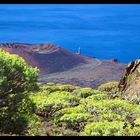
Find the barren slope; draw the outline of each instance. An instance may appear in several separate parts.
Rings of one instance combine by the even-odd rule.
[[[111,81],[119,81],[121,76],[123,73],[126,66],[127,65],[125,65],[121,63],[115,62],[111,60],[101,60],[94,58],[88,58],[88,64],[85,64],[79,65],[73,68],[63,72],[59,72],[51,74],[45,75],[41,75],[40,78],[41,82],[44,83],[49,82],[53,82],[59,84],[68,84],[77,85],[83,87],[88,87],[97,88],[100,84],[105,83]]]
[[[26,62],[30,65],[34,67],[38,67],[40,70],[40,81],[43,83],[50,82],[60,83],[64,83],[82,86],[85,87],[87,86],[95,88],[99,85],[106,82],[111,81],[119,81],[120,77],[125,69],[125,65],[112,60],[101,60],[94,58],[81,55],[70,52],[70,51],[63,48],[55,45],[51,43],[43,44],[33,44],[17,43],[13,42],[15,43],[0,43],[0,48],[13,54],[17,54],[24,58]]]
[[[26,62],[30,65],[34,67],[36,66],[37,67],[41,70],[41,73],[50,73],[64,71],[78,65],[78,64],[82,64],[87,63],[84,56],[81,56],[77,54],[75,54],[61,47],[55,45],[51,43],[43,44],[34,44],[16,43],[0,43],[0,48],[13,54],[17,54],[25,59]]]

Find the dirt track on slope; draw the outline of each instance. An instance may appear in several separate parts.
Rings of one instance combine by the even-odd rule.
[[[77,85],[83,87],[88,87],[97,88],[100,84],[111,81],[119,81],[120,78],[123,73],[124,69],[125,69],[125,65],[121,63],[115,62],[111,60],[101,60],[94,58],[87,58],[88,64],[82,64],[75,67],[66,71],[62,72],[53,73],[45,75],[41,75],[40,77],[40,81],[43,83],[49,82],[53,82],[57,84],[68,84]]]

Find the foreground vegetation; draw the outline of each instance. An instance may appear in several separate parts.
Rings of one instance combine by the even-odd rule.
[[[29,67],[24,61],[24,60],[16,55],[11,55],[0,50],[0,59],[1,63],[0,68],[0,111],[0,132],[7,134],[26,135],[37,136],[35,135],[44,136],[100,136],[140,136],[140,104],[131,103],[118,97],[119,92],[117,87],[118,83],[116,82],[112,82],[106,83],[98,87],[98,90],[90,88],[82,88],[77,86],[67,85],[56,85],[53,83],[47,83],[43,86],[38,87],[38,69]]]
[[[124,135],[122,136],[136,135],[140,135],[140,105],[136,104],[131,104],[126,101],[113,96],[112,97],[110,92],[105,92],[89,88],[85,88],[77,87],[70,85],[47,85],[41,87],[39,92],[35,93],[34,96],[30,96],[31,100],[37,105],[36,111],[36,115],[43,117],[41,121],[42,125],[37,132],[39,136],[40,135],[57,135],[61,136],[65,135],[69,136],[73,135],[80,136],[117,136]]]

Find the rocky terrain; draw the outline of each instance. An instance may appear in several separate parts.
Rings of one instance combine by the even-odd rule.
[[[93,58],[91,58],[89,64],[87,64],[79,65],[73,68],[63,72],[59,72],[45,75],[41,75],[40,78],[41,82],[44,83],[48,82],[52,82],[60,84],[71,84],[76,86],[87,87],[97,88],[100,84],[105,83],[111,81],[119,81],[122,74],[123,74],[125,67],[125,65],[111,60],[100,60]]]
[[[127,100],[134,102],[140,102],[140,61],[139,59],[135,61],[129,63],[125,70],[124,74],[123,74],[119,83],[119,89],[122,94],[121,96],[125,98]]]
[[[19,43],[13,42],[15,43],[0,43],[0,48],[13,54],[17,54],[25,59],[26,62],[30,65],[34,67],[38,67],[40,70],[40,80],[42,84],[46,83],[47,82],[52,82],[62,84],[69,84],[76,85],[84,87],[90,87],[95,88],[101,84],[106,82],[113,81],[119,81],[122,74],[126,66],[126,65],[119,62],[115,59],[109,60],[100,60],[96,58],[74,53],[59,46],[57,46],[51,43],[43,44],[35,44]]]

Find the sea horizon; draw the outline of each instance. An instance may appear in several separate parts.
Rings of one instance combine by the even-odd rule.
[[[57,45],[67,49],[73,52],[77,52],[78,48],[81,47],[81,54],[94,57],[101,59],[110,59],[114,58],[118,59],[121,63],[127,63],[134,60],[139,58],[140,50],[140,38],[139,40],[140,32],[140,4],[0,4],[0,12],[1,16],[0,21],[0,42],[13,42],[37,44],[50,42]]]

